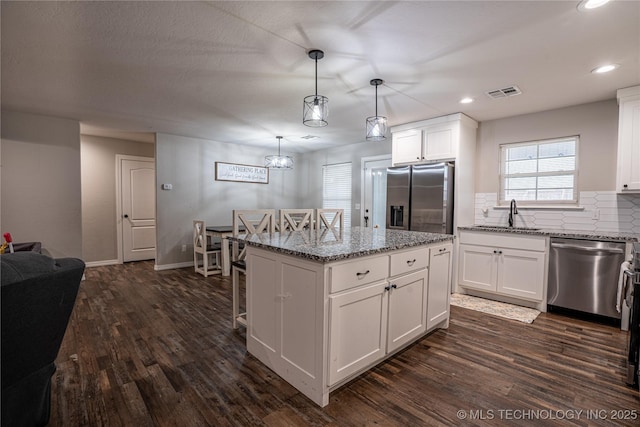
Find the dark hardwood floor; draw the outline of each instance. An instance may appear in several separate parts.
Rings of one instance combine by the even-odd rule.
[[[625,385],[625,353],[627,334],[614,327],[543,313],[530,325],[452,306],[450,329],[438,330],[331,394],[329,406],[319,408],[246,352],[244,331],[231,330],[231,280],[217,276],[205,278],[189,268],[156,272],[151,261],[87,269],[57,362],[58,369],[53,378],[51,426],[322,426],[515,425],[640,426],[640,394]]]

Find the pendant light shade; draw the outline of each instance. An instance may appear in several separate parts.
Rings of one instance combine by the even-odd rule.
[[[303,107],[303,124],[312,127],[322,127],[327,125],[328,113],[328,98],[318,94],[317,85],[317,64],[318,60],[323,58],[324,54],[323,50],[310,50],[308,54],[310,58],[315,60],[315,95],[311,95],[304,98]]]
[[[277,136],[278,142],[278,155],[273,155],[265,156],[265,167],[272,169],[281,169],[288,170],[293,169],[293,159],[288,156],[281,156],[280,151],[280,143],[283,136]]]
[[[385,82],[381,79],[372,79],[369,83],[375,87],[376,100],[375,105],[375,116],[369,117],[366,120],[366,141],[381,141],[386,139],[387,127],[387,118],[382,116],[378,116],[377,89],[378,86]]]

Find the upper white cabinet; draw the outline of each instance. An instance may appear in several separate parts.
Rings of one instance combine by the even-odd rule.
[[[617,95],[619,110],[618,149],[616,185],[616,191],[623,193],[630,192],[636,193],[640,191],[640,86],[636,86],[629,88],[618,90]]]
[[[392,136],[392,161],[394,165],[414,163],[421,163],[441,160],[456,159],[462,145],[471,143],[475,148],[475,131],[478,123],[460,113],[397,126],[391,128]],[[472,132],[462,132],[463,128],[472,130]],[[461,138],[465,138],[464,142]]]
[[[454,229],[459,226],[474,225],[475,192],[476,134],[478,123],[462,113],[448,115],[391,127],[392,139],[392,165],[403,165],[425,163],[448,160],[455,161],[454,218]]]

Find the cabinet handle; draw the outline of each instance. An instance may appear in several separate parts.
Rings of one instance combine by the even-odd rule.
[[[421,160],[420,159],[419,155],[418,157],[416,157],[417,160]]]
[[[397,285],[396,284],[392,284],[391,287],[391,288],[396,289],[397,289]]]
[[[360,272],[356,273],[357,278],[360,279],[361,279],[369,273],[370,273],[370,270],[368,270],[364,272]]]
[[[386,286],[385,286],[384,290],[386,291],[390,291],[391,287],[392,286],[388,285]]]
[[[406,262],[408,266],[413,266],[413,265],[416,261],[416,259],[412,259],[414,260],[407,260]]]
[[[443,252],[447,251],[447,248],[443,248],[439,249],[439,252]]]
[[[626,184],[623,185],[624,188],[628,188],[628,185]]]
[[[493,253],[496,254],[499,252],[497,250],[493,250]]]
[[[498,254],[502,254],[503,253],[500,249],[498,252]]]

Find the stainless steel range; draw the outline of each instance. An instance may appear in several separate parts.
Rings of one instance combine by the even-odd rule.
[[[633,243],[631,265],[630,269],[625,271],[625,275],[629,278],[627,297],[627,303],[631,302],[631,310],[629,330],[629,350],[628,359],[627,384],[638,387],[639,383],[640,359],[640,242]]]

